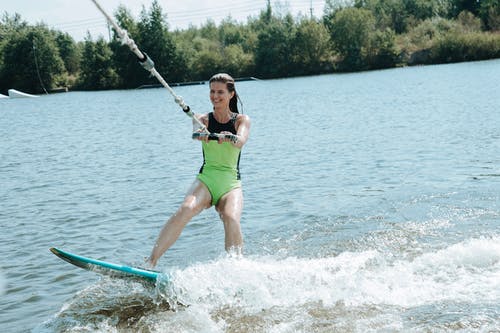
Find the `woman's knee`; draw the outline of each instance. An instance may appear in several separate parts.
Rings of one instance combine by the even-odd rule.
[[[229,216],[221,214],[220,213],[220,218],[224,225],[227,226],[231,226],[237,223],[238,222],[235,218],[234,216]]]
[[[241,210],[234,207],[230,205],[219,205],[216,209],[218,213],[221,220],[225,222],[226,221],[230,222],[231,221],[239,221],[240,219],[241,214]]]
[[[183,215],[187,216],[192,217],[197,214],[204,208],[203,205],[199,204],[195,198],[191,198],[187,197],[180,206],[177,213]]]

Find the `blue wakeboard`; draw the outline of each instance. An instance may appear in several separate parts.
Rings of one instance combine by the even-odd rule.
[[[99,260],[94,259],[74,254],[53,247],[49,250],[60,258],[76,266],[84,269],[113,277],[124,278],[136,278],[143,279],[150,282],[156,282],[158,278],[162,278],[164,280],[166,276],[160,272],[141,268],[137,268],[124,265],[121,265]]]

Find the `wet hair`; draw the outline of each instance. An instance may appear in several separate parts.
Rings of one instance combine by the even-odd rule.
[[[239,113],[238,108],[238,100],[240,103],[240,105],[242,105],[241,101],[236,91],[235,86],[235,81],[229,74],[223,73],[219,73],[212,76],[209,81],[209,84],[213,82],[218,82],[225,83],[227,88],[229,92],[234,92],[234,94],[229,103],[229,107],[231,111],[235,113]]]

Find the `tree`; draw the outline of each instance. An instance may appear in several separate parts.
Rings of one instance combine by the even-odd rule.
[[[112,52],[109,46],[101,36],[95,43],[89,33],[85,40],[84,44],[81,67],[81,72],[79,86],[81,89],[90,90],[100,90],[117,88],[119,79],[113,66]]]
[[[450,6],[451,7],[449,11],[450,16],[453,18],[457,17],[464,10],[472,13],[475,15],[477,15],[479,11],[480,5],[483,1],[473,0],[449,0]],[[498,7],[498,0],[494,0],[494,2],[496,1]]]
[[[235,77],[245,76],[249,76],[253,75],[254,65],[254,61],[252,45],[253,41],[246,39],[252,37],[251,33],[241,25],[237,24],[229,17],[228,17],[222,21],[218,28],[218,38],[223,59],[223,67],[224,71],[229,73]]]
[[[477,32],[481,31],[481,19],[477,17],[473,14],[467,11],[462,11],[458,16],[456,20],[461,26],[461,30],[464,32]]]
[[[178,52],[172,36],[168,30],[168,25],[164,16],[162,9],[157,0],[153,0],[149,12],[143,10],[141,14],[141,18],[138,24],[138,30],[141,37],[141,47],[155,62],[155,67],[157,71],[171,81],[182,81],[186,76],[186,59]]]
[[[372,34],[371,43],[368,53],[367,60],[369,65],[371,69],[386,68],[393,67],[396,63],[398,58],[398,54],[396,50],[395,42],[395,38],[396,34],[392,29],[387,28],[384,30],[377,30]]]
[[[203,49],[199,52],[198,52],[191,66],[192,73],[195,80],[205,80],[211,77],[215,73],[224,71],[223,60],[224,60],[220,52],[214,52],[208,49]]]
[[[479,15],[484,23],[486,28],[490,30],[496,31],[500,31],[500,5],[498,0],[483,0],[480,2]]]
[[[255,63],[257,75],[265,78],[286,77],[291,75],[290,71],[292,64],[292,44],[294,29],[293,18],[288,14],[284,19],[273,17],[270,22],[264,25],[258,36],[257,45],[255,53]],[[263,18],[268,18],[265,14]]]
[[[148,76],[148,75],[145,71],[139,64],[136,56],[132,53],[127,45],[123,45],[116,31],[114,31],[113,38],[110,44],[110,48],[113,54],[113,65],[119,78],[119,87],[126,88],[136,88],[144,83]],[[142,46],[137,24],[128,9],[124,5],[120,5],[115,13],[115,18],[120,28],[126,30],[130,38],[134,39],[140,48]]]
[[[399,0],[355,0],[355,7],[367,9],[371,11],[375,18],[377,28],[381,30],[388,28],[392,29],[397,33],[403,33],[406,29],[408,15],[407,15],[403,1]]]
[[[230,17],[225,18],[220,24],[218,28],[218,38],[223,46],[227,46],[233,44],[243,44],[245,40],[243,29],[241,29],[239,25],[234,22]]]
[[[332,16],[328,17],[325,23],[330,32],[331,40],[333,41],[334,47],[343,58],[342,67],[346,70],[358,70],[366,68],[366,64],[363,57],[363,53],[370,45],[370,35],[375,27],[375,20],[372,13],[368,10],[351,7],[339,10]]]
[[[362,7],[364,5],[362,4],[358,4],[358,2],[360,2],[364,3],[366,1],[346,0],[327,0],[325,1],[324,12],[324,16],[334,15],[336,12],[342,10],[342,9],[354,6],[354,5]]]
[[[223,49],[223,62],[222,60],[223,67],[223,71],[229,73],[234,77],[251,76],[253,75],[254,67],[254,62],[253,55],[245,52],[240,44],[231,44]]]
[[[58,48],[60,57],[63,61],[66,71],[70,74],[76,74],[79,70],[79,65],[81,58],[80,50],[75,42],[71,36],[67,33],[55,32],[55,41]]]
[[[45,25],[39,25],[32,27],[26,27],[21,30],[14,33],[3,46],[2,59],[3,66],[1,75],[2,89],[14,88],[32,93],[40,93],[54,87],[57,81],[58,77],[64,73],[64,65],[58,51],[54,36]]]
[[[218,33],[218,29],[215,23],[212,19],[208,19],[205,24],[203,24],[199,30],[199,35],[204,38],[211,40],[217,40],[219,34]]]
[[[3,50],[6,45],[12,38],[16,38],[16,34],[19,33],[27,28],[27,22],[23,21],[20,15],[16,13],[11,16],[5,12],[2,17],[0,21],[0,92],[3,92],[10,88],[9,77],[3,77],[3,62],[4,54]]]
[[[405,11],[407,16],[411,16],[419,21],[438,16],[442,17],[446,17],[449,13],[451,9],[451,4],[449,3],[458,0],[403,0],[405,7]]]
[[[293,53],[294,73],[301,75],[314,74],[320,73],[331,68],[332,59],[332,54],[330,44],[330,39],[328,31],[323,24],[312,19],[307,18],[300,21],[297,27],[293,42]]]

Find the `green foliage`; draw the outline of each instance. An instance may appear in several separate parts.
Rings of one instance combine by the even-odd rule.
[[[252,54],[244,51],[242,46],[238,44],[231,44],[223,49],[223,72],[231,73],[235,77],[239,77],[252,76],[255,70],[254,65],[254,59]]]
[[[17,33],[22,31],[27,28],[27,23],[21,19],[20,15],[16,13],[11,17],[5,12],[2,17],[0,21],[0,92],[6,91],[10,86],[8,78],[4,76],[3,67],[4,49],[7,43],[13,38],[17,38]]]
[[[55,41],[58,48],[59,54],[62,59],[64,63],[65,68],[68,74],[76,74],[79,70],[81,55],[80,50],[71,36],[67,33],[55,32]]]
[[[467,33],[462,33],[450,32],[439,38],[435,44],[431,48],[431,53],[430,62],[437,63],[443,63],[482,60],[500,57],[500,35],[491,33],[486,34],[477,32]]]
[[[140,38],[141,49],[145,51],[155,62],[155,67],[158,72],[170,80],[175,82],[184,80],[186,71],[186,61],[178,52],[172,36],[169,32],[165,17],[157,0],[154,0],[148,13],[143,11],[140,22],[138,24],[138,31]],[[151,83],[157,83],[151,78],[145,78]]]
[[[155,63],[155,69],[167,80],[173,82],[184,81],[187,77],[187,66],[186,59],[178,49],[177,44],[174,40],[174,36],[168,31],[168,25],[166,21],[166,17],[163,13],[158,1],[154,1],[148,11],[144,7],[140,16],[140,20],[136,22],[127,8],[123,5],[119,6],[115,14],[116,21],[121,28],[125,29],[141,50],[147,54]],[[115,31],[113,41],[109,44],[113,53],[113,65],[121,80],[118,87],[125,88],[136,88],[142,85],[151,84],[157,84],[156,78],[154,78],[138,64],[137,58],[130,51],[129,47],[122,44],[117,33]]]
[[[458,16],[456,20],[461,27],[462,32],[477,32],[481,31],[481,19],[475,16],[475,15],[470,12],[466,11],[462,11]]]
[[[496,31],[500,31],[500,4],[499,0],[481,0],[480,3],[479,12],[479,16],[482,20],[484,22],[485,26],[488,30]]]
[[[262,78],[272,78],[325,73],[336,71],[352,71],[405,65],[498,58],[499,35],[481,31],[486,30],[496,31],[500,29],[500,6],[497,0],[326,0],[324,15],[321,21],[307,17],[292,17],[283,6],[273,10],[270,0],[258,16],[248,18],[247,23],[240,23],[227,16],[219,25],[209,18],[201,27],[191,26],[187,29],[171,32],[158,0],[154,0],[148,9],[143,8],[137,21],[125,6],[120,5],[115,12],[116,21],[154,62],[156,70],[169,82],[206,80],[216,72],[228,72],[235,77],[254,76]],[[134,88],[147,84],[158,84],[157,80],[141,67],[127,45],[122,45],[115,31],[111,41],[107,42],[102,37],[94,41],[90,35],[82,42],[77,43],[66,33],[50,30],[44,25],[30,26],[17,15],[9,16],[6,12],[0,20],[0,91],[15,87],[30,92],[37,92],[59,86],[68,86],[80,89]]]
[[[264,78],[273,78],[290,76],[290,72],[292,60],[292,41],[294,30],[293,20],[289,16],[283,19],[273,17],[258,34],[257,45],[255,52],[256,75]]]
[[[377,29],[384,30],[388,28],[393,30],[397,33],[402,33],[406,31],[408,14],[407,14],[404,2],[400,0],[355,0],[355,7],[367,9],[371,11],[375,18]]]
[[[208,19],[206,23],[201,27],[199,31],[199,35],[204,38],[211,40],[217,40],[219,36],[217,27],[214,21],[210,19]]]
[[[6,41],[2,48],[2,70],[0,75],[2,84],[1,89],[3,90],[11,88],[33,93],[41,93],[46,89],[50,89],[54,87],[58,78],[64,73],[64,64],[58,52],[57,45],[54,36],[45,25],[38,25],[34,27],[24,27],[20,30],[13,33]]]
[[[234,44],[244,45],[246,40],[245,35],[245,31],[235,22],[229,18],[225,18],[221,23],[217,29],[218,34],[217,38],[223,46],[226,46]]]
[[[373,14],[369,10],[351,7],[339,10],[325,23],[329,30],[331,35],[335,50],[343,57],[342,68],[346,70],[358,70],[366,68],[366,63],[364,58],[364,54],[370,45],[371,32],[375,29],[375,20]]]
[[[223,63],[223,58],[219,52],[212,52],[207,49],[204,49],[198,52],[191,66],[194,76],[193,75],[194,80],[205,80],[215,73],[224,71],[222,63]]]
[[[112,66],[119,77],[119,87],[124,88],[136,88],[146,81],[147,76],[141,66],[138,66],[137,58],[131,53],[129,48],[127,45],[123,45],[116,31],[114,30],[113,39],[109,44],[113,54],[113,62]],[[119,26],[127,31],[130,38],[134,39],[138,44],[140,35],[137,25],[129,10],[125,6],[120,5],[115,13],[115,17]]]
[[[230,18],[225,18],[218,27],[210,19],[200,28],[191,27],[184,31],[176,31],[174,34],[174,41],[178,48],[179,52],[186,60],[186,64],[189,80],[206,80],[216,72],[228,72],[236,77],[241,76],[253,75],[254,67],[254,61],[253,52],[256,36],[248,27],[235,22]]]
[[[411,16],[419,21],[439,16],[443,17],[447,16],[450,11],[451,4],[449,3],[456,0],[403,0],[405,7],[405,11],[407,16]]]
[[[293,41],[293,56],[294,72],[299,75],[305,75],[316,74],[324,72],[331,71],[333,64],[333,55],[329,33],[325,26],[321,23],[315,20],[308,19],[304,19],[299,22]]]
[[[79,49],[69,35],[49,29],[46,25],[40,24],[33,26],[28,25],[17,13],[11,17],[6,12],[0,22],[0,90],[5,91],[10,88],[14,88],[33,93],[40,93],[73,82],[78,72],[80,57]]]
[[[372,12],[376,20],[377,28],[381,30],[389,28],[400,34],[405,32],[414,24],[424,20],[436,17],[444,17],[448,16],[451,9],[451,0],[355,0],[355,7],[367,9]]]
[[[404,37],[405,40],[403,48],[409,53],[411,53],[423,49],[429,49],[438,38],[451,31],[459,31],[460,29],[458,23],[453,21],[441,18],[431,18],[423,21],[411,29]]]
[[[338,11],[346,8],[353,7],[361,7],[368,1],[360,0],[362,1],[354,0],[325,0],[324,12],[325,16],[328,16],[333,15]]]
[[[450,4],[450,7],[449,16],[453,18],[458,16],[462,11],[467,11],[472,13],[477,16],[480,6],[480,2],[484,2],[483,1],[471,0],[448,0],[450,1],[445,1]],[[498,7],[498,0],[493,1],[497,1],[497,5]]]
[[[95,90],[112,89],[118,86],[119,79],[113,67],[112,52],[109,46],[101,36],[95,43],[92,39],[90,35],[88,35],[84,43],[83,54],[81,65],[82,72],[78,86],[80,89],[89,90]]]
[[[398,54],[395,43],[395,37],[396,35],[394,31],[388,28],[383,31],[377,30],[372,34],[371,43],[370,47],[368,48],[367,61],[370,67],[374,69],[379,68],[386,68],[393,67],[398,61]]]

